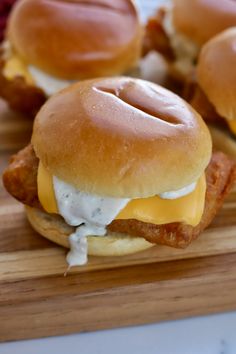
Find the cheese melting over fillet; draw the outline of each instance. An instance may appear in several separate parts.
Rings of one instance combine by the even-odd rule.
[[[204,173],[197,182],[194,190],[188,194],[175,199],[164,199],[159,196],[155,196],[147,198],[134,199],[130,200],[128,199],[121,211],[117,212],[114,219],[134,219],[149,223],[160,225],[175,222],[182,222],[190,225],[195,226],[200,222],[203,213],[205,202],[206,182]],[[53,182],[53,178],[43,166],[40,162],[38,173],[38,191],[39,199],[44,209],[49,213],[60,213],[58,207],[58,203],[55,196],[55,185]],[[111,200],[116,200],[116,198],[108,198]],[[77,209],[84,206],[78,205]],[[73,189],[75,194],[75,189],[71,186]]]

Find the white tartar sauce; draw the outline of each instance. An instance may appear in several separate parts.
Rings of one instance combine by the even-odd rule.
[[[191,184],[178,190],[175,191],[165,192],[158,195],[163,199],[177,199],[184,196],[189,194],[195,190],[197,183],[198,182],[195,182]]]
[[[73,266],[87,264],[87,259],[88,248],[87,241],[87,236],[104,236],[106,233],[106,226],[112,222],[118,214],[128,203],[132,199],[126,198],[119,198],[103,197],[83,192],[54,176],[53,177],[53,182],[55,195],[59,212],[66,222],[68,224],[76,227],[76,231],[69,236],[70,250],[67,255],[67,261],[70,267]],[[158,195],[164,199],[177,199],[192,192],[196,186],[196,182],[195,182],[179,190],[175,191],[166,192]]]
[[[69,236],[69,240],[71,249],[67,256],[68,265],[71,266],[85,264],[87,261],[87,241],[86,236],[96,235],[97,236],[104,236],[106,233],[106,226],[112,222],[120,211],[126,206],[130,199],[126,198],[120,198],[102,197],[82,192],[71,185],[61,180],[54,176],[53,179],[54,190],[58,208],[60,214],[70,226],[77,226],[76,232]]]
[[[45,93],[45,94],[49,96],[63,89],[73,83],[73,81],[71,80],[67,80],[59,79],[55,77],[49,75],[37,68],[29,64],[28,69],[34,80],[37,86],[42,89]]]

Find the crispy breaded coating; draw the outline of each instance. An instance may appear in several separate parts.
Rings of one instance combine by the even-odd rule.
[[[227,124],[224,118],[219,115],[216,111],[214,107],[210,102],[205,94],[197,83],[197,80],[195,71],[190,74],[189,76],[185,82],[184,85],[183,91],[181,96],[188,102],[189,102],[194,109],[198,112],[207,123],[212,124],[216,124],[221,126],[227,128]]]
[[[210,224],[214,217],[221,207],[225,198],[231,190],[236,180],[236,164],[231,159],[221,152],[213,153],[211,161],[206,171],[207,186],[205,207],[201,222],[195,227],[181,223],[173,223],[162,225],[151,224],[132,219],[124,220],[114,220],[107,228],[113,232],[125,233],[130,235],[143,237],[152,243],[162,244],[178,248],[184,248],[190,244],[192,240],[196,239],[201,232]],[[4,184],[9,193],[21,202],[33,207],[41,208],[37,193],[37,180],[38,160],[31,145],[30,145],[12,157],[11,162],[9,166],[4,173],[3,178]]]
[[[224,154],[219,152],[213,154],[211,161],[206,171],[207,187],[204,213],[203,214],[201,222],[195,227],[181,223],[174,223],[162,225],[157,225],[145,223],[135,220],[114,220],[108,227],[110,231],[125,233],[143,237],[149,241],[154,243],[167,245],[178,248],[184,248],[190,244],[192,240],[196,239],[201,232],[209,225],[221,207],[226,196],[227,196],[236,180],[236,164]]]
[[[175,55],[170,43],[168,36],[165,31],[163,24],[164,19],[166,15],[166,10],[162,7],[157,11],[155,16],[150,18],[146,24],[145,33],[143,44],[143,54],[146,55],[149,51],[154,50],[158,52],[164,56],[168,60],[172,61],[175,59]]]
[[[11,157],[10,163],[3,175],[3,181],[4,185],[8,192],[18,200],[23,203],[32,207],[41,208],[40,203],[38,199],[37,186],[37,177],[38,165],[39,161],[35,154],[31,144]]]
[[[3,75],[2,70],[4,63],[1,59],[0,64],[0,97],[1,97],[8,102],[10,108],[14,110],[25,114],[32,118],[33,118],[46,100],[46,96],[43,91],[39,88],[35,86],[30,85],[26,83],[23,77],[19,76],[11,80],[9,80]]]

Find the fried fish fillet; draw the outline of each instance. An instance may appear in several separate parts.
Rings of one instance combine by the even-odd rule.
[[[41,208],[40,203],[38,198],[37,187],[37,174],[39,161],[34,152],[32,145],[30,144],[16,154],[11,157],[9,165],[3,174],[3,182],[8,192],[18,200],[23,203],[32,207]]]
[[[109,231],[124,233],[135,236],[139,236],[144,238],[153,243],[162,244],[178,248],[184,248],[190,244],[210,223],[222,205],[225,198],[231,190],[236,180],[236,164],[231,159],[221,152],[214,153],[206,171],[207,187],[204,213],[200,223],[195,227],[181,223],[173,223],[161,225],[146,223],[134,219],[122,220],[114,220],[108,227]],[[32,207],[42,208],[38,199],[37,188],[37,180],[38,160],[31,145],[30,145],[12,157],[9,167],[5,171],[3,175],[3,181],[6,188],[10,194],[23,203]]]
[[[29,115],[29,117],[34,117],[46,100],[46,96],[42,90],[38,87],[26,83],[24,77],[18,76],[11,80],[6,78],[3,74],[3,70],[4,62],[0,59],[0,95],[4,100],[8,102],[9,107],[16,111]]]
[[[132,235],[138,235],[143,237],[150,242],[167,245],[178,248],[185,248],[190,244],[192,240],[196,239],[201,232],[209,225],[223,204],[224,200],[231,190],[236,180],[236,164],[224,154],[220,152],[214,153],[206,171],[207,189],[206,193],[205,206],[201,221],[198,225],[194,227],[183,223],[173,223],[162,225],[157,225],[145,223],[137,220],[114,220],[108,227],[110,231],[125,233]]]
[[[188,102],[189,102],[194,109],[198,112],[207,123],[212,124],[216,124],[221,126],[227,129],[227,124],[224,118],[219,115],[203,91],[200,87],[197,82],[196,74],[195,69],[189,76],[185,82],[184,85],[183,91],[181,96]]]
[[[146,55],[150,51],[154,50],[158,52],[164,56],[166,60],[174,61],[175,55],[171,45],[170,40],[164,28],[163,22],[166,15],[166,10],[163,6],[157,10],[155,17],[150,17],[146,25],[145,34],[143,44],[143,54]]]
[[[147,23],[145,27],[145,33],[143,43],[143,56],[147,55],[150,51],[155,51],[162,55],[163,58],[166,62],[168,69],[166,75],[164,86],[168,89],[180,95],[183,90],[184,80],[183,75],[179,73],[174,64],[176,60],[176,55],[171,43],[170,39],[165,29],[164,24],[165,19],[167,10],[165,7],[160,7],[154,16],[148,19]]]

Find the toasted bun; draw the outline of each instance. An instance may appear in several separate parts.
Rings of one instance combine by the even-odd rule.
[[[33,130],[32,141],[36,154],[50,173],[81,190],[92,194],[115,197],[147,197],[167,191],[177,190],[195,181],[201,175],[208,164],[211,156],[211,140],[209,132],[201,117],[188,104],[175,94],[157,85],[141,80],[121,77],[83,81],[69,87],[50,98],[37,114]]]
[[[174,5],[173,8],[173,19],[175,28],[180,32],[181,32],[194,41],[196,44],[201,45],[203,44],[217,34],[226,29],[233,26],[236,26],[236,2],[231,0],[173,0]]]
[[[213,142],[213,146],[215,150],[221,151],[234,158],[236,158],[236,138],[230,135],[229,131],[224,130],[226,129],[221,129],[215,126],[209,126],[209,129],[211,133]]]
[[[154,244],[147,241],[143,238],[130,236],[123,234],[111,233],[103,237],[99,236],[88,236],[88,254],[95,256],[122,256],[138,252],[152,247]],[[60,216],[49,214],[38,209],[34,208],[26,207],[26,213],[29,221],[33,228],[40,234],[50,240],[64,247],[69,248],[69,242],[68,238],[70,234],[74,232],[75,228],[66,224]]]
[[[236,26],[223,32],[212,39],[204,45],[201,51],[197,68],[197,79],[200,86],[210,101],[214,106],[218,114],[230,121],[231,120],[236,119],[236,54]]]
[[[54,76],[67,79],[79,79],[120,74],[135,64],[140,54],[142,32],[136,8],[131,0],[100,0],[96,1],[90,0],[85,1],[79,0],[36,0],[19,0],[13,9],[8,24],[8,37],[13,47],[22,58],[27,62]]]

